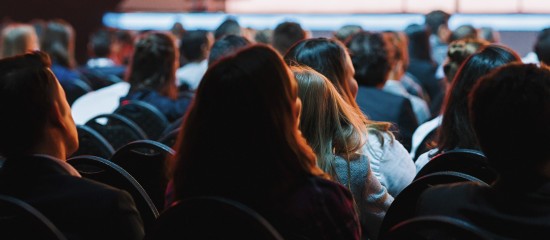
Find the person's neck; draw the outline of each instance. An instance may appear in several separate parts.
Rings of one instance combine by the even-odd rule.
[[[32,149],[32,154],[42,154],[51,156],[59,159],[66,162],[67,156],[67,152],[68,150],[63,140],[58,132],[51,130],[47,131],[45,136],[33,150]]]

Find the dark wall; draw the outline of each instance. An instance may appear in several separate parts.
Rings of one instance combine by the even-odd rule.
[[[76,34],[76,46],[75,46],[77,62],[82,65],[87,59],[86,46],[89,34],[98,28],[102,26],[102,17],[105,12],[110,11],[115,11],[117,7],[122,0],[2,0],[0,11],[0,20],[9,20],[26,22],[35,19],[42,19],[46,20],[58,18],[66,20],[74,27]]]

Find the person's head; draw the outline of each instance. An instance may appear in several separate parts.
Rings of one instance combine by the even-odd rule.
[[[241,36],[242,34],[242,30],[240,25],[237,20],[236,20],[232,18],[227,18],[216,28],[214,32],[214,36],[215,40],[217,40],[227,35],[234,35]]]
[[[219,60],[238,51],[239,50],[251,44],[247,39],[241,36],[233,35],[227,35],[215,41],[210,50],[208,61],[208,66],[212,65]]]
[[[344,43],[347,41],[348,37],[356,33],[363,31],[363,28],[359,25],[350,24],[348,25],[344,25],[334,32],[334,38]]]
[[[297,85],[290,71],[276,51],[267,45],[253,45],[221,60],[208,69],[198,88],[193,102],[185,117],[177,143],[174,173],[175,199],[207,194],[233,197],[238,200],[251,201],[262,198],[277,198],[276,194],[272,196],[267,195],[290,189],[295,182],[308,176],[324,174],[316,165],[315,155],[298,130],[299,116],[301,105],[297,92]]]
[[[126,30],[116,29],[113,35],[113,49],[112,47],[113,55],[113,61],[118,65],[128,65],[134,50],[134,44],[135,38],[134,34],[130,31]]]
[[[407,69],[409,64],[408,45],[408,40],[404,32],[388,31],[382,33],[388,54],[390,65],[391,63],[391,69],[389,79],[400,80],[405,73]]]
[[[355,99],[358,89],[357,82],[354,78],[355,71],[349,55],[344,45],[340,42],[336,40],[324,38],[313,38],[300,41],[291,48],[285,55],[285,60],[289,66],[294,65],[306,65],[322,74],[330,80],[348,104],[352,105],[358,108]]]
[[[178,22],[175,22],[172,26],[170,30],[170,31],[177,39],[181,39],[181,38],[186,32],[185,28],[184,28],[182,23]]]
[[[302,109],[300,117],[300,129],[303,135],[315,152],[317,156],[318,166],[333,177],[336,177],[334,165],[334,155],[341,156],[349,160],[353,160],[354,154],[365,144],[365,137],[367,133],[364,116],[356,111],[348,104],[344,100],[330,81],[326,77],[314,70],[306,66],[292,66],[291,69],[298,83],[298,95],[302,102]]]
[[[498,31],[497,31],[491,27],[482,27],[478,29],[478,34],[479,38],[489,42],[490,43],[499,43],[500,41],[500,35]]]
[[[273,32],[273,30],[269,29],[264,29],[260,30],[257,30],[255,36],[254,35],[254,40],[258,43],[269,44],[267,45],[272,44]]]
[[[382,34],[378,33],[365,32],[361,32],[351,36],[347,44],[347,46],[350,52],[353,65],[355,69],[355,74],[354,76],[359,85],[381,88],[387,80],[391,68],[390,60]]]
[[[534,46],[534,51],[538,58],[541,64],[550,65],[550,28],[546,28],[546,29],[541,30],[538,35]]]
[[[420,25],[416,24],[412,24],[405,27],[404,31],[407,36],[408,40],[408,46],[409,56],[411,59],[415,59],[429,61],[433,61],[431,57],[431,51],[429,37],[429,33],[426,28]]]
[[[100,29],[91,35],[88,43],[88,47],[91,57],[96,58],[108,58],[111,56],[112,50],[113,35],[109,30],[105,29]]]
[[[448,39],[450,32],[448,25],[449,20],[451,16],[450,14],[445,12],[441,10],[435,10],[428,13],[424,16],[425,22],[425,24],[427,28],[430,33],[439,37],[439,38],[442,42],[446,42]]]
[[[176,39],[172,34],[160,32],[152,31],[144,34],[139,37],[136,43],[134,52],[128,72],[127,81],[131,84],[130,92],[136,91],[142,89],[150,89],[158,92],[162,95],[172,98],[176,98],[177,94],[177,88],[175,84],[175,73],[178,67],[179,53],[176,44]]]
[[[194,62],[198,62],[203,60],[207,58],[209,54],[211,47],[213,43],[213,37],[211,32],[204,30],[193,30],[191,31],[187,31],[182,37],[180,41],[180,53],[187,61]]]
[[[283,56],[288,50],[293,45],[297,42],[302,40],[306,38],[306,34],[299,23],[293,22],[285,21],[276,26],[273,32],[272,44],[275,49]]]
[[[478,32],[476,28],[469,24],[465,24],[467,25],[462,25],[460,26],[451,33],[449,40],[449,42],[457,40],[470,39],[478,39]]]
[[[480,79],[471,92],[469,104],[472,124],[479,141],[481,147],[489,162],[500,174],[502,179],[506,178],[514,181],[523,182],[527,179],[532,180],[543,178],[546,183],[550,177],[549,169],[550,155],[550,129],[550,81],[550,71],[544,67],[538,67],[534,64],[523,64],[517,63],[507,65]],[[534,189],[539,185],[532,185]]]
[[[37,153],[49,154],[63,159],[77,150],[78,146],[78,138],[75,125],[63,89],[50,69],[51,61],[46,53],[37,51],[0,60],[0,110],[4,117],[0,118],[0,154],[8,158]],[[57,150],[60,152],[50,152]]]
[[[35,30],[32,25],[24,24],[16,23],[18,24],[10,24],[6,26],[2,29],[0,43],[0,58],[4,58],[26,53],[30,51],[37,50],[39,49],[38,38]]]
[[[446,63],[445,61],[443,68],[447,82],[449,83],[452,81],[463,62],[471,55],[476,52],[480,49],[490,44],[490,43],[482,40],[476,39],[465,39],[451,42],[448,47]]]
[[[75,39],[75,35],[73,27],[67,22],[63,20],[52,20],[47,23],[43,32],[42,36],[40,40],[41,44],[41,48],[44,52],[48,53],[51,58],[53,62],[65,67],[71,68],[75,67],[76,63],[74,57]]]
[[[498,67],[510,63],[517,62],[521,62],[520,57],[512,50],[506,47],[492,44],[473,54],[462,64],[451,84],[442,107],[443,120],[439,131],[437,144],[440,152],[457,148],[479,149],[478,143],[469,120],[470,115],[467,106],[468,96],[478,79]]]

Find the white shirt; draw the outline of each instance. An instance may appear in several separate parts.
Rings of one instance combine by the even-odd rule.
[[[200,62],[191,62],[186,64],[180,68],[176,72],[176,85],[179,86],[184,83],[187,84],[192,91],[196,90],[208,67],[208,63],[207,60],[204,60]]]
[[[442,114],[433,119],[422,124],[414,131],[412,138],[411,150],[410,153],[411,157],[414,157],[419,146],[427,135],[433,130],[437,128],[441,125],[442,118]]]
[[[88,93],[78,98],[71,106],[71,110],[73,118],[76,124],[83,125],[89,120],[98,115],[111,113],[119,106],[120,98],[127,95],[130,87],[130,84],[126,82],[119,82],[108,86]]]

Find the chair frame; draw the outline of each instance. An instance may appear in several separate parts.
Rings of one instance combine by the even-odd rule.
[[[394,226],[389,230],[388,239],[393,239],[397,240],[406,239],[432,239],[437,236],[427,236],[424,234],[430,234],[426,231],[434,230],[430,233],[434,235],[434,231],[439,233],[444,232],[446,236],[451,235],[454,237],[462,237],[456,239],[481,240],[488,240],[493,239],[487,232],[470,223],[457,218],[445,216],[432,215],[430,216],[419,216],[404,221]]]
[[[115,109],[113,113],[116,113],[126,117],[131,120],[139,126],[145,132],[149,139],[153,139],[155,140],[159,138],[164,132],[159,132],[155,134],[147,131],[146,128],[143,128],[143,124],[136,121],[131,117],[125,114],[124,111],[132,107],[138,107],[140,111],[144,110],[155,116],[162,126],[164,126],[163,131],[169,126],[169,122],[165,115],[158,110],[155,106],[143,101],[137,100],[131,100],[126,102],[120,106],[116,109]]]
[[[92,154],[90,155],[95,155],[101,157],[109,158],[113,155],[115,151],[111,144],[98,132],[94,129],[88,126],[84,125],[77,125],[77,130],[80,129],[87,132],[88,134],[92,135],[95,139],[99,141],[99,143],[103,145],[109,153],[109,156],[100,156],[96,154]],[[84,154],[74,155],[74,153],[71,157],[76,156],[83,155],[87,155],[89,154]],[[80,133],[79,136],[80,138]]]

